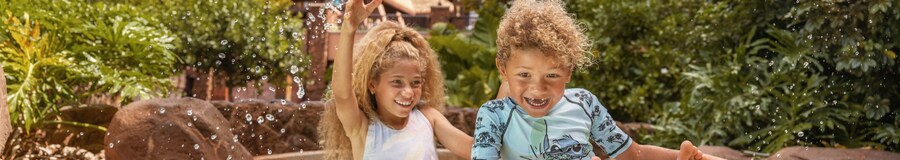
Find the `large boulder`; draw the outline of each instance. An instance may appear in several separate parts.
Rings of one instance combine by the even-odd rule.
[[[294,104],[288,101],[277,100],[270,102],[266,102],[255,100],[249,100],[235,103],[225,102],[212,102],[215,106],[230,123],[233,128],[232,133],[238,137],[240,143],[244,145],[252,155],[263,155],[284,153],[291,152],[298,152],[321,149],[318,144],[318,139],[316,135],[316,129],[324,104],[317,101],[309,101],[298,104]]]
[[[177,99],[158,99],[135,102],[124,107],[116,113],[108,127],[108,134],[104,139],[106,157],[110,159],[251,159],[252,155],[240,144],[232,133],[228,122],[213,105],[208,102],[192,98],[181,98]]]
[[[784,148],[775,153],[770,155],[769,159],[786,160],[795,160],[818,159],[862,159],[885,160],[895,160],[900,159],[900,153],[863,149],[845,149],[833,148],[811,147],[792,146],[794,147],[790,147]]]

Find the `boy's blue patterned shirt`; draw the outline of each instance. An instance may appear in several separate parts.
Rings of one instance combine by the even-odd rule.
[[[595,95],[584,89],[566,89],[564,96],[550,111],[547,115],[540,118],[531,117],[509,97],[490,101],[482,105],[478,112],[475,133],[475,142],[472,148],[472,159],[479,159],[524,159],[591,159],[594,155],[592,146],[588,141],[594,141],[609,157],[615,157],[628,148],[633,141],[622,130],[617,127],[605,108],[601,105]]]

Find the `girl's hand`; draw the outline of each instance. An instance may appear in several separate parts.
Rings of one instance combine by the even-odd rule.
[[[345,13],[343,18],[345,24],[350,25],[350,27],[358,27],[362,22],[366,20],[366,19],[382,2],[382,0],[373,0],[368,4],[364,4],[363,0],[349,0],[346,5]]]

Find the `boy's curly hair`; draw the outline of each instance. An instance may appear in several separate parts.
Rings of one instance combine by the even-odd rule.
[[[512,3],[512,6],[503,17],[498,28],[497,39],[498,52],[497,57],[501,66],[505,66],[511,55],[512,48],[532,47],[538,49],[545,55],[559,58],[563,62],[556,62],[560,64],[568,64],[569,66],[582,67],[590,65],[592,56],[588,50],[588,43],[582,31],[580,26],[576,24],[574,19],[566,12],[561,1],[557,0],[517,0]]]

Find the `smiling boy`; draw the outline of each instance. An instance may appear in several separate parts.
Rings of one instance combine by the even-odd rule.
[[[472,150],[472,159],[573,159],[591,159],[595,152],[590,142],[598,144],[601,151],[610,157],[621,159],[717,159],[703,154],[689,142],[683,143],[681,152],[674,150],[653,146],[636,144],[631,138],[615,125],[614,121],[595,95],[584,89],[565,89],[566,85],[571,79],[571,73],[575,68],[590,65],[590,56],[586,50],[587,43],[579,28],[563,9],[561,2],[554,0],[517,0],[502,19],[498,31],[496,64],[508,90],[507,97],[486,102],[479,110],[476,122],[475,139]]]

